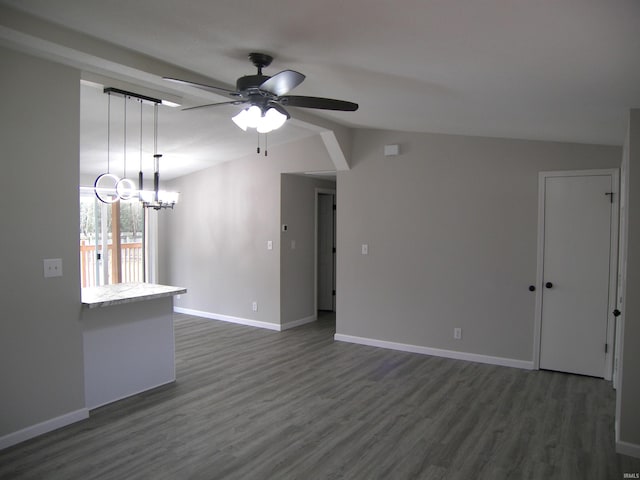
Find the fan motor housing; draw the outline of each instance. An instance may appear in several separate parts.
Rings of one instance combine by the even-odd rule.
[[[253,90],[258,90],[260,86],[267,80],[272,77],[264,75],[248,75],[238,78],[236,83],[236,87],[237,91],[242,92]]]

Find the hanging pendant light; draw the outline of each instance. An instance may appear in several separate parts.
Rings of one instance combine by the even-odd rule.
[[[107,172],[100,175],[95,180],[93,190],[97,198],[102,202],[111,204],[121,200],[129,200],[137,197],[142,203],[143,207],[158,210],[168,208],[173,209],[179,198],[179,193],[159,190],[159,159],[163,156],[157,153],[158,133],[158,105],[163,101],[157,99],[110,87],[106,87],[103,92],[108,94],[107,147]],[[124,177],[121,179],[110,171],[110,152],[111,140],[110,136],[111,124],[111,93],[124,96],[124,111],[123,160],[124,166],[123,171]],[[139,146],[140,158],[137,190],[133,180],[127,178],[127,100],[132,97],[140,101],[140,142]],[[143,155],[143,102],[154,103],[154,191],[144,191],[143,167],[142,163]]]
[[[140,190],[140,197],[144,208],[151,208],[155,210],[165,209],[169,208],[173,209],[178,200],[179,196],[178,192],[170,192],[159,190],[159,167],[160,159],[164,155],[157,153],[158,127],[158,104],[154,104],[154,109],[154,188],[153,192]]]
[[[136,190],[134,182],[127,178],[127,100],[130,96],[124,96],[123,133],[123,162],[124,166],[123,171],[123,178],[118,181],[116,185],[116,192],[121,200],[129,200],[136,196]]]
[[[107,122],[107,172],[102,174],[97,177],[94,183],[94,192],[97,198],[104,203],[111,204],[120,200],[116,191],[116,187],[120,179],[115,175],[110,173],[110,135],[111,113],[111,95],[109,91],[108,95]]]

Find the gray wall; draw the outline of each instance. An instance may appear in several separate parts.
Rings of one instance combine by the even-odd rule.
[[[538,171],[620,167],[621,148],[445,135],[359,130],[355,134],[351,171],[338,172],[338,199],[337,333],[387,341],[528,361],[532,360],[535,295],[528,291],[528,285],[535,283],[537,254]],[[400,144],[401,155],[395,157],[383,157],[384,144]],[[463,328],[463,340],[453,340],[453,327]],[[361,244],[369,244],[369,255],[361,255]]]
[[[283,324],[317,315],[314,309],[315,275],[315,227],[316,205],[316,188],[335,189],[335,182],[328,181],[288,174],[283,174],[281,178],[281,223],[288,226],[287,232],[281,232],[281,290],[280,294],[281,302],[281,319]],[[295,249],[291,248],[291,240],[295,240]]]
[[[628,240],[627,277],[624,312],[623,365],[619,393],[619,436],[621,441],[631,443],[640,446],[640,297],[640,238],[640,109],[633,109],[630,114],[629,135],[627,144],[629,165],[628,172],[629,191],[628,202]]]
[[[211,313],[276,324],[281,324],[280,299],[280,194],[281,173],[331,169],[333,166],[318,136],[307,138],[301,142],[270,148],[268,157],[252,154],[232,162],[227,162],[168,183],[167,187],[181,192],[180,202],[172,212],[160,212],[160,278],[162,282],[187,287],[188,293],[175,301],[176,306]],[[258,312],[252,312],[252,301],[258,301]],[[268,240],[273,241],[273,250],[267,250]]]
[[[2,169],[0,189],[4,202],[1,219],[2,231],[1,238],[2,266],[0,270],[2,317],[0,324],[0,437],[46,420],[79,410],[84,408],[82,338],[79,326],[80,292],[78,239],[79,235],[79,204],[78,197],[80,76],[78,71],[12,51],[0,48],[1,63],[0,90],[4,92],[0,114],[0,145]],[[43,279],[43,262],[44,258],[63,258],[63,277]]]

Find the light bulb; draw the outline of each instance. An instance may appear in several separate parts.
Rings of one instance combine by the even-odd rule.
[[[247,129],[247,111],[248,110],[244,109],[242,111],[233,117],[232,118],[233,122],[240,128],[244,131],[248,130]]]
[[[114,203],[120,199],[116,190],[116,186],[120,180],[115,174],[105,173],[97,177],[94,184],[94,191],[97,198],[104,203]]]
[[[256,128],[258,133],[268,133],[272,131],[272,128],[270,123],[266,117],[261,117],[259,122]]]
[[[132,180],[125,178],[121,178],[116,184],[116,191],[118,195],[121,200],[129,200],[135,196],[137,192],[134,182]]]
[[[283,126],[287,119],[287,116],[283,114],[274,108],[270,108],[265,114],[265,118],[269,123],[271,127],[271,130],[275,130]]]
[[[262,112],[259,106],[254,105],[245,111],[247,112],[246,119],[246,123],[247,127],[252,128],[256,128],[258,125],[262,117]]]

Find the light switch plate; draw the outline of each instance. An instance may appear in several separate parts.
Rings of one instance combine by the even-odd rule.
[[[62,277],[62,259],[58,258],[53,259],[43,259],[44,275],[45,278],[54,277]]]
[[[267,241],[267,248],[268,250],[272,250],[273,248],[273,242],[274,241],[271,240]]]
[[[362,244],[361,249],[362,256],[363,255],[368,255],[368,244]]]

